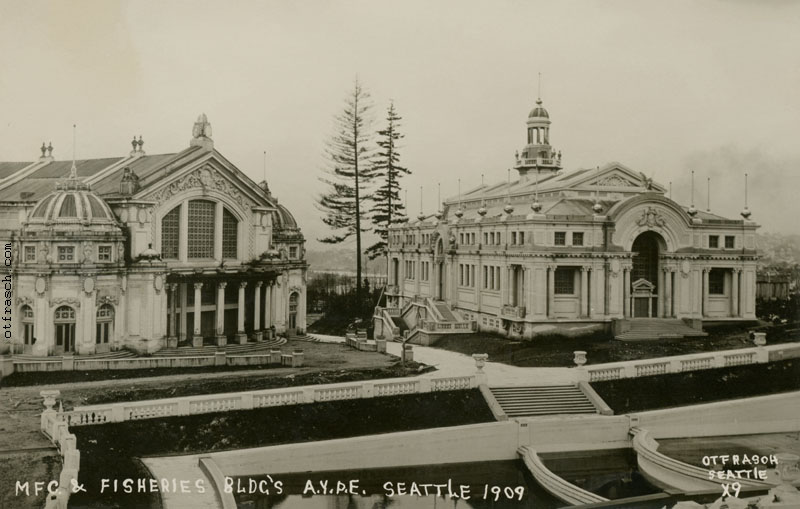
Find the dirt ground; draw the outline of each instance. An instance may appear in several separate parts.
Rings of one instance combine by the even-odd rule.
[[[46,389],[58,389],[65,409],[111,397],[132,400],[176,396],[189,393],[213,393],[275,385],[302,385],[306,383],[326,383],[339,380],[346,376],[368,378],[402,376],[395,366],[397,357],[371,352],[358,352],[339,344],[319,343],[303,341],[290,341],[283,348],[303,348],[305,355],[305,366],[301,368],[277,368],[262,370],[185,374],[130,379],[0,388],[0,508],[41,508],[44,504],[44,496],[15,496],[15,481],[49,481],[57,478],[60,471],[60,458],[56,450],[40,430],[40,416],[43,406],[39,391]]]

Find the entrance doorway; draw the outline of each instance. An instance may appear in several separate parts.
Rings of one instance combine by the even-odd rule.
[[[289,333],[292,334],[296,332],[297,324],[297,319],[298,301],[299,299],[297,291],[290,294],[289,301]]]
[[[633,254],[632,261],[631,284],[630,292],[633,301],[631,307],[633,318],[645,318],[658,316],[658,287],[659,256],[665,243],[663,239],[657,232],[648,231],[641,234],[634,240],[632,248]],[[642,295],[645,288],[648,295]],[[648,283],[644,286],[642,282]]]
[[[62,306],[56,309],[54,318],[55,332],[55,351],[56,355],[67,353],[75,352],[75,338],[76,322],[75,311],[72,307],[66,306]]]

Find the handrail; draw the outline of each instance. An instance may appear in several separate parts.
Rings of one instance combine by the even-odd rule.
[[[664,484],[676,489],[697,491],[705,489],[717,488],[720,482],[709,480],[709,470],[691,465],[663,454],[657,451],[659,445],[657,441],[651,437],[648,430],[636,427],[631,427],[630,432],[633,436],[632,444],[640,467],[645,473],[653,470],[647,468],[649,463],[663,472],[668,472],[670,477],[663,475],[658,478],[659,483]],[[759,480],[743,478],[735,479],[743,488],[754,489],[770,489],[774,484]],[[654,473],[649,474],[655,477]]]
[[[579,487],[567,481],[554,473],[545,466],[534,449],[528,446],[523,446],[518,449],[519,454],[536,481],[548,492],[560,500],[571,505],[578,505],[596,503],[608,502],[608,499]]]

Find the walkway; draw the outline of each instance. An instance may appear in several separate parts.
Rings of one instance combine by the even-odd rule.
[[[179,509],[183,508],[202,509],[218,509],[220,505],[217,499],[216,492],[212,480],[200,469],[198,461],[198,454],[188,456],[172,456],[156,458],[141,458],[155,479],[166,479],[189,480],[189,492],[161,492],[162,504],[165,509]],[[205,490],[201,493],[195,489],[195,484],[198,480],[202,482]]]
[[[483,369],[487,373],[489,386],[530,385],[567,385],[577,383],[577,374],[574,368],[541,368],[519,367],[493,362],[489,360]],[[431,347],[412,345],[415,361],[436,367],[437,371],[428,373],[421,376],[432,377],[470,375],[476,372],[475,360],[469,356],[459,353]],[[344,342],[344,337],[315,334],[308,335],[322,342]],[[387,352],[399,357],[401,353],[401,343],[395,342],[387,342]]]

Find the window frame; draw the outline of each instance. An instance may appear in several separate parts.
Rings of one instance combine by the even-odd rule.
[[[713,268],[709,271],[708,278],[708,287],[707,289],[709,296],[726,296],[725,287],[725,278],[726,270],[719,268]]]
[[[113,248],[111,244],[102,244],[97,246],[97,254],[96,254],[98,262],[106,262],[110,263],[113,262]],[[108,249],[107,258],[103,258],[107,255],[102,253],[101,254],[101,250],[105,250],[103,249]]]
[[[718,249],[719,247],[719,235],[709,235],[708,238],[708,245],[709,249]]]
[[[555,231],[554,234],[553,245],[556,246],[566,246],[566,242],[567,232],[565,231]]]
[[[585,237],[584,232],[573,232],[572,235],[572,246],[581,247],[585,246],[584,245]]]
[[[575,296],[576,292],[575,275],[577,267],[567,266],[558,266],[554,273],[554,295],[569,296]],[[569,278],[567,280],[566,278],[568,274]]]
[[[735,236],[733,235],[725,235],[724,238],[724,248],[727,249],[735,249]],[[730,246],[729,244],[728,240],[729,242],[730,240]]]
[[[57,245],[56,250],[57,258],[59,263],[75,263],[75,246],[67,245]],[[62,259],[62,250],[64,250],[64,254],[69,253],[69,258]]]

